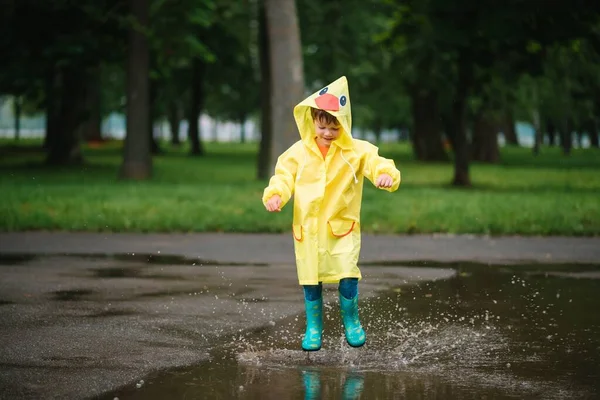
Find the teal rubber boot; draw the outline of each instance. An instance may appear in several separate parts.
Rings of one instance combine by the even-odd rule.
[[[323,302],[322,297],[317,300],[311,301],[305,299],[306,321],[306,330],[302,344],[302,349],[306,351],[317,351],[321,348],[323,324],[322,315],[322,310]]]
[[[358,294],[352,299],[347,299],[340,293],[339,295],[342,320],[344,326],[345,334],[348,344],[353,347],[359,347],[363,346],[366,340],[365,332],[360,323],[358,311]]]

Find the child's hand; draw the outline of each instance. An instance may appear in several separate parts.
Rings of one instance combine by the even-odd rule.
[[[386,174],[382,174],[377,178],[376,183],[376,187],[381,188],[391,188],[393,184],[393,179],[390,175]]]
[[[282,201],[280,196],[276,194],[277,195],[274,195],[267,201],[265,206],[268,211],[271,212],[280,212],[281,210],[281,205]]]

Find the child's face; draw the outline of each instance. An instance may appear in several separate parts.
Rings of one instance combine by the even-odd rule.
[[[338,138],[340,134],[341,126],[320,120],[314,120],[316,139],[317,143],[322,146],[330,147],[331,143]]]

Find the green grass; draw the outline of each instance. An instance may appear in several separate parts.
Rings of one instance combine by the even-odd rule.
[[[148,182],[126,182],[117,180],[121,154],[120,143],[111,143],[100,149],[85,148],[86,166],[79,168],[52,168],[42,165],[43,155],[35,150],[37,143],[21,141],[31,147],[8,148],[6,140],[0,142],[4,150],[0,151],[0,231],[44,230],[165,232],[169,231],[284,232],[290,230],[292,211],[290,205],[280,214],[267,214],[261,203],[262,191],[266,183],[255,180],[256,145],[207,143],[207,157],[193,159],[183,150],[168,149],[167,154],[154,158],[154,179]],[[534,157],[526,148],[506,148],[502,150],[502,165],[473,164],[470,170],[474,188],[460,189],[449,186],[454,171],[451,163],[425,164],[414,161],[409,147],[406,143],[381,146],[381,154],[395,159],[404,179],[399,191],[392,194],[374,189],[369,183],[365,184],[362,218],[363,231],[382,233],[455,233],[545,235],[596,235],[600,234],[600,151],[576,149],[570,157],[563,156],[558,149],[544,148],[540,157]]]

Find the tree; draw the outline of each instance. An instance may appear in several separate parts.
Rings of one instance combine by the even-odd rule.
[[[397,78],[398,84],[392,86],[392,90],[397,91],[403,87],[410,97],[411,124],[410,137],[416,159],[423,161],[445,161],[449,159],[444,148],[442,135],[444,98],[450,90],[448,76],[450,72],[447,67],[450,54],[436,41],[435,28],[426,16],[431,5],[429,1],[398,3],[397,7],[388,13],[390,20],[387,31],[381,36],[381,42],[389,49],[395,67],[390,73]]]
[[[150,178],[152,173],[151,142],[148,134],[149,112],[149,50],[148,41],[144,29],[148,26],[149,6],[148,0],[130,0],[130,11],[135,22],[130,28],[128,37],[129,49],[127,67],[127,128],[120,177],[127,179],[141,180]]]
[[[207,65],[206,80],[206,101],[205,110],[212,118],[237,122],[241,127],[241,141],[245,140],[245,123],[250,116],[257,114],[260,109],[260,68],[257,54],[258,50],[257,19],[257,9],[249,4],[235,3],[230,6],[213,28],[214,36],[218,38],[218,46],[214,46],[215,61]]]
[[[191,79],[190,83],[191,89],[191,97],[189,102],[188,121],[189,126],[188,131],[188,136],[191,146],[191,155],[203,156],[205,152],[200,139],[200,133],[199,120],[201,111],[203,107],[204,99],[205,72],[206,68],[204,61],[198,58],[193,58],[191,65]]]
[[[121,30],[117,16],[122,10],[123,0],[105,0],[101,2],[90,0],[75,2],[68,0],[59,0],[51,2],[41,2],[30,0],[12,2],[7,9],[7,23],[0,24],[0,52],[7,61],[0,71],[0,92],[23,96],[24,104],[35,104],[46,112],[46,135],[44,147],[47,151],[48,164],[65,165],[78,164],[83,161],[80,142],[83,125],[92,115],[88,101],[88,84],[98,78],[94,71],[102,61],[109,62],[120,57],[124,46],[119,46],[118,40]],[[55,24],[58,19],[62,24]]]
[[[85,87],[84,102],[85,114],[81,129],[83,139],[90,141],[102,141],[102,136],[101,128],[102,120],[102,112],[101,105],[102,99],[101,76],[100,67],[90,68],[90,74]]]
[[[271,76],[270,53],[270,48],[267,23],[267,19],[264,1],[260,1],[258,16],[258,23],[259,27],[258,38],[260,73],[260,85],[261,100],[260,123],[261,134],[257,162],[257,179],[267,179],[272,173],[270,151],[273,139],[272,128],[273,128],[271,114],[272,116],[271,101]]]
[[[302,98],[304,94],[304,82],[303,63],[300,38],[295,0],[265,0],[265,7],[267,23],[270,58],[271,85],[270,90],[271,128],[274,135],[270,151],[270,170],[274,169],[277,159],[290,145],[299,139],[292,112],[293,108]]]
[[[555,2],[550,4],[528,3],[517,0],[512,0],[501,3],[490,0],[475,2],[464,0],[422,0],[401,2],[398,7],[397,22],[392,29],[392,36],[402,38],[407,45],[416,42],[424,32],[429,34],[430,42],[443,57],[440,61],[447,74],[447,80],[452,83],[450,104],[444,108],[444,124],[454,152],[454,173],[453,184],[457,186],[470,186],[469,163],[469,143],[466,130],[468,99],[481,85],[476,74],[478,69],[489,69],[495,60],[501,60],[527,50],[533,44],[543,47],[573,39],[589,31],[591,24],[596,23],[597,9],[588,7],[579,9],[565,2]],[[513,62],[510,67],[513,72],[527,70],[528,66]],[[414,30],[411,20],[421,21],[428,29]],[[429,74],[430,69],[425,69],[420,73]],[[414,17],[406,18],[407,13]]]
[[[200,137],[198,120],[203,107],[205,94],[204,90],[206,65],[216,59],[210,45],[209,41],[218,42],[219,37],[214,37],[211,28],[219,18],[215,1],[211,0],[180,0],[176,1],[154,1],[150,3],[150,25],[147,31],[151,53],[151,113],[150,120],[155,121],[167,116],[172,132],[172,142],[179,143],[178,127],[182,117],[188,119],[188,133],[192,155],[202,155],[204,151]],[[232,0],[222,0],[218,3],[224,9],[228,8]],[[152,137],[152,126],[148,124],[148,136]],[[157,142],[153,147],[158,150]]]

